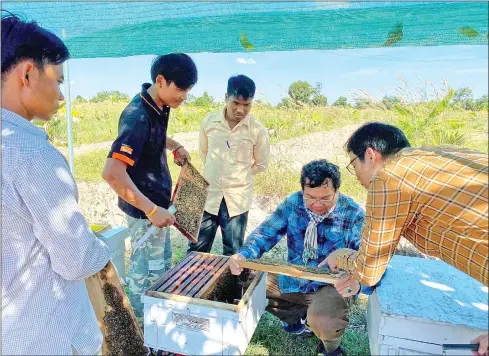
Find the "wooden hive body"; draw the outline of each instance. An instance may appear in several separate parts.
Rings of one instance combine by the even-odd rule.
[[[266,294],[266,274],[261,272],[251,274],[239,299],[235,299],[229,291],[234,291],[236,286],[229,282],[234,280],[229,271],[228,262],[229,257],[203,253],[191,253],[154,284],[142,297],[144,305],[144,337],[146,345],[158,349],[192,355],[231,355],[244,353],[267,303]],[[227,301],[221,301],[222,297]]]
[[[443,353],[441,344],[466,344],[476,337],[488,331],[488,316],[487,287],[451,266],[442,261],[395,255],[391,261],[381,284],[369,298],[367,313],[367,324],[371,355],[439,355]],[[471,351],[448,350],[445,355],[471,355]]]
[[[112,262],[110,262],[100,271],[85,280],[88,293],[104,338],[101,352],[105,355],[120,355],[124,354],[138,356],[145,356],[149,354],[149,350],[144,345],[142,332],[135,318],[129,301],[120,283],[120,279]]]

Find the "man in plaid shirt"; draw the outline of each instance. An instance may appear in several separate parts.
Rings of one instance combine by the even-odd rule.
[[[332,252],[339,248],[349,248],[358,251],[364,220],[364,210],[350,198],[339,192],[340,182],[340,173],[338,167],[325,160],[311,162],[303,167],[301,175],[302,190],[287,197],[267,219],[250,234],[243,247],[229,260],[232,274],[238,275],[243,271],[235,260],[257,259],[270,250],[287,234],[288,262],[292,264],[315,267]],[[362,291],[369,294],[374,289],[360,285],[357,281],[351,279],[340,288],[318,282],[282,276],[269,275],[267,285],[268,311],[282,320],[286,332],[297,334],[313,331],[320,340],[319,350],[326,355],[339,355],[343,352],[339,347],[342,335],[348,323],[348,301]]]
[[[320,266],[327,264],[333,270],[343,269],[363,284],[373,285],[381,279],[402,235],[424,253],[437,257],[488,286],[488,208],[489,204],[488,181],[488,155],[474,152],[457,152],[439,149],[411,149],[408,141],[402,131],[393,126],[380,123],[368,123],[357,130],[347,142],[346,149],[351,159],[348,168],[368,191],[365,227],[362,233],[362,244],[359,252],[344,247],[332,253]],[[480,344],[478,354],[488,355],[488,335],[483,335],[471,342]]]

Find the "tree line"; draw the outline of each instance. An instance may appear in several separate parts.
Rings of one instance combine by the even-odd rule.
[[[275,106],[279,108],[299,108],[305,106],[324,107],[328,106],[328,98],[321,93],[323,83],[317,82],[314,86],[306,81],[296,81],[289,86],[287,93],[287,97],[284,98]],[[363,109],[371,107],[376,107],[380,105],[385,108],[391,109],[397,105],[403,104],[401,96],[388,96],[386,95],[378,102],[371,98],[359,96],[350,101],[345,96],[341,96],[330,105],[337,107],[349,107],[359,109]],[[454,91],[453,97],[450,103],[450,107],[471,111],[488,110],[488,94],[484,95],[479,98],[475,99],[471,87],[464,87]],[[131,99],[127,94],[116,91],[101,91],[89,100],[77,95],[74,102],[87,102],[98,103],[106,101],[117,102],[121,101],[126,102]],[[185,103],[197,107],[207,107],[219,104],[206,90],[201,96],[197,97],[189,94]],[[261,100],[256,100],[257,104],[268,105],[273,106]]]

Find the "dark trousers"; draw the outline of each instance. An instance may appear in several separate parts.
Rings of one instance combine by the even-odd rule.
[[[230,218],[226,203],[223,197],[217,216],[204,211],[202,222],[197,243],[190,243],[187,252],[188,253],[195,251],[209,253],[212,247],[218,227],[222,228],[221,229],[223,241],[223,255],[233,255],[242,247],[248,218],[248,211],[242,214]]]

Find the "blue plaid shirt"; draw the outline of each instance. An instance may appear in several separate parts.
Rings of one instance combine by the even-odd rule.
[[[309,218],[303,200],[303,192],[299,191],[287,197],[267,219],[250,234],[240,252],[247,259],[257,259],[270,250],[281,240],[283,236],[287,234],[288,258],[288,264],[304,265],[302,258],[304,247],[304,236],[309,222]],[[318,233],[318,260],[308,260],[307,266],[316,267],[321,262],[332,252],[340,248],[359,249],[365,214],[364,210],[350,198],[340,193],[338,197],[336,206],[329,216],[322,221],[317,227]],[[316,292],[324,283],[279,275],[279,286],[282,293],[291,293],[300,292],[305,293]],[[361,285],[361,293],[372,294],[373,288]]]

